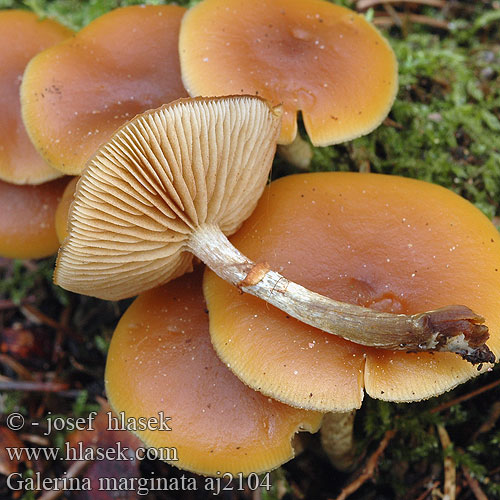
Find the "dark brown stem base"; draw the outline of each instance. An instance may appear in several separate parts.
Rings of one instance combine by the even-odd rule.
[[[475,314],[472,310],[465,306],[455,305],[420,314],[423,325],[423,331],[429,336],[434,336],[438,344],[436,350],[448,350],[460,355],[464,359],[474,364],[491,363],[495,363],[495,356],[485,343],[489,337],[488,327],[484,324],[484,318]],[[467,349],[460,348],[465,344],[469,346]]]

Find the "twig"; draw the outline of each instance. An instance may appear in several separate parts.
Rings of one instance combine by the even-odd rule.
[[[44,447],[50,446],[50,440],[42,436],[31,434],[20,434],[19,437],[22,441],[30,442],[39,446],[46,446]]]
[[[472,435],[469,441],[474,442],[480,434],[490,431],[494,427],[496,423],[500,418],[500,400],[493,403],[487,419],[483,423]]]
[[[410,22],[422,24],[441,29],[449,30],[449,25],[447,21],[432,18],[428,16],[421,15],[415,14],[405,14],[403,18],[405,20],[409,20]],[[377,16],[373,19],[373,23],[377,26],[385,27],[389,27],[395,24],[394,20],[389,16]]]
[[[389,4],[384,4],[383,6],[385,11],[387,12],[393,21],[393,25],[394,24],[399,27],[403,27],[403,22],[397,11]]]
[[[25,316],[29,319],[38,323],[44,324],[51,327],[55,329],[59,329],[66,328],[62,324],[49,317],[30,304],[26,304],[21,307],[21,310]]]
[[[404,126],[397,122],[393,120],[389,117],[386,117],[383,122],[383,125],[392,127],[398,129],[404,129]]]
[[[94,461],[92,460],[86,460],[82,461],[78,461],[72,464],[68,470],[65,478],[60,478],[59,481],[63,486],[66,479],[76,477],[81,474],[88,465]],[[60,497],[65,491],[64,486],[62,488],[55,490],[48,491],[42,494],[37,500],[54,500]]]
[[[488,470],[488,474],[489,476],[494,475],[500,472],[500,467],[495,467],[495,468],[489,471]]]
[[[20,303],[17,303],[9,299],[6,299],[0,300],[0,310],[4,310],[15,309],[23,305],[31,303],[34,303],[36,299],[35,298],[34,296],[30,296],[23,299],[22,299]]]
[[[478,481],[473,477],[471,476],[469,471],[467,467],[462,466],[462,471],[470,488],[474,495],[477,500],[488,500],[488,498],[481,488]]]
[[[59,322],[53,319],[46,315],[30,304],[27,304],[21,307],[21,312],[29,319],[38,323],[44,324],[57,330],[62,330],[66,334],[77,340],[82,340],[80,334],[67,326],[63,323],[66,321],[64,314],[62,316],[62,322]],[[69,316],[68,319],[69,322]]]
[[[0,363],[4,364],[13,370],[20,377],[25,380],[32,380],[32,375],[29,370],[28,370],[20,363],[11,357],[5,354],[0,354]]]
[[[445,455],[444,462],[444,482],[443,491],[444,497],[448,500],[456,500],[456,466],[455,461],[450,455]],[[452,444],[448,434],[444,426],[437,424],[437,429],[442,447],[445,454]]]
[[[425,500],[432,491],[440,485],[440,481],[436,481],[431,484],[428,487],[422,494],[418,496],[415,500]]]
[[[432,414],[440,412],[462,402],[477,396],[500,385],[500,379],[499,379],[476,390],[469,393],[456,398],[452,400],[442,404],[428,411]]]
[[[360,488],[368,479],[372,478],[381,456],[396,433],[396,430],[387,430],[377,449],[368,459],[361,475],[351,483],[342,489],[341,493],[335,500],[344,500],[349,496]]]
[[[359,0],[356,5],[357,10],[365,10],[371,7],[382,4],[385,4],[398,3],[396,4],[407,3],[425,5],[434,7],[438,8],[442,8],[446,5],[446,1],[442,0]]]
[[[0,390],[11,391],[19,391],[42,392],[67,392],[69,385],[64,383],[48,382],[22,381],[4,380],[0,380]],[[81,391],[70,391],[78,393]]]

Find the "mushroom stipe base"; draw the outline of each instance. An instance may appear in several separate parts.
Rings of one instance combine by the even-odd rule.
[[[364,307],[337,301],[311,291],[289,280],[263,263],[254,263],[236,249],[217,226],[206,225],[196,228],[189,240],[188,249],[224,280],[236,286],[242,291],[256,296],[277,307],[293,317],[307,324],[356,343],[379,348],[412,352],[430,351],[455,353],[481,369],[483,363],[495,363],[495,356],[485,343],[489,337],[488,328],[483,324],[484,319],[465,306],[455,305],[412,315],[384,313]]]

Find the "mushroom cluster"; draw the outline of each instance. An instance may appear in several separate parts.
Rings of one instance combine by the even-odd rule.
[[[276,182],[262,196],[279,132],[280,111],[258,97],[236,96],[232,97],[183,99],[144,113],[121,128],[93,157],[79,182],[69,219],[69,234],[59,254],[54,280],[69,289],[109,299],[125,298],[143,292],[135,307],[147,311],[141,320],[131,311],[113,337],[106,377],[107,392],[116,411],[136,415],[142,410],[149,416],[170,405],[173,397],[161,384],[161,377],[173,377],[166,365],[187,366],[198,377],[189,383],[190,393],[199,393],[197,358],[191,348],[193,331],[190,304],[175,326],[169,326],[172,306],[165,305],[159,312],[164,330],[148,319],[160,306],[146,306],[164,291],[146,291],[191,269],[194,253],[236,288],[207,272],[204,285],[213,344],[224,363],[249,387],[293,407],[318,412],[345,412],[360,407],[364,390],[376,398],[410,402],[437,395],[476,375],[479,371],[454,353],[481,364],[480,371],[500,353],[498,315],[495,310],[500,282],[491,280],[491,274],[500,267],[500,252],[496,229],[478,210],[453,193],[423,182],[385,176],[354,174],[325,174],[290,176]],[[292,307],[282,312],[240,291],[254,291],[273,267],[311,288],[311,302],[301,302],[301,295],[291,298]],[[336,309],[331,333],[357,331],[354,343],[311,327],[307,313],[303,323],[290,318],[292,313],[313,307],[315,298],[326,314],[331,303]],[[135,364],[147,364],[150,376],[159,380],[147,405],[134,406],[145,385],[138,376],[123,377],[124,372],[134,373]],[[411,345],[411,335],[404,331],[395,347],[390,320],[411,321],[421,319],[421,345]],[[286,298],[296,285],[280,274],[265,288],[271,297]],[[201,457],[186,449],[185,468],[208,474],[213,473]],[[358,337],[371,341],[366,329],[388,335],[386,348],[359,346]],[[196,412],[206,413],[209,404],[203,400],[191,405],[187,419],[178,412],[180,422],[193,422]],[[235,236],[235,242],[258,263],[249,260],[230,245],[224,233],[233,234],[252,211],[252,215]],[[480,270],[470,265],[484,250],[487,241],[490,258]],[[177,299],[186,280],[167,286]],[[471,304],[480,316],[464,306],[446,307],[448,301]],[[181,350],[182,339],[186,340],[180,362],[168,352]],[[488,336],[483,317],[487,320],[492,335],[489,349],[484,343]],[[140,435],[150,446],[159,446],[154,436]],[[223,456],[233,444],[219,438]],[[144,332],[144,344],[137,345],[138,331]],[[196,441],[205,450],[215,442]],[[410,370],[419,373],[418,379],[407,377]],[[407,199],[419,200],[408,209]],[[482,298],[492,297],[491,308]],[[127,391],[119,389],[126,378]],[[424,353],[424,349],[449,352]],[[244,467],[224,462],[227,467]],[[444,303],[442,289],[448,292]]]
[[[172,415],[172,432],[137,432],[146,445],[160,449],[175,446],[180,456],[171,463],[202,474],[264,472],[293,457],[292,436],[299,430],[317,431],[326,412],[343,412],[352,424],[351,411],[360,407],[365,390],[370,396],[391,401],[414,401],[441,394],[489,367],[500,354],[500,317],[495,307],[500,298],[500,238],[491,223],[467,202],[440,187],[392,176],[323,173],[287,177],[266,187],[277,144],[287,145],[296,140],[299,112],[312,143],[321,146],[342,142],[370,132],[386,117],[397,92],[397,63],[389,44],[361,15],[321,0],[205,0],[189,10],[174,6],[126,7],[104,15],[73,36],[36,55],[27,66],[21,87],[22,115],[30,137],[52,175],[83,174],[79,179],[53,181],[62,200],[51,222],[61,243],[53,280],[68,290],[109,300],[139,296],[120,321],[112,338],[106,370],[106,391],[114,410],[133,418]],[[333,450],[330,454],[349,464],[349,452]],[[1,183],[0,198],[8,200],[9,195]],[[203,279],[198,259],[208,266]]]
[[[366,307],[334,300],[295,283],[272,269],[267,262],[252,262],[226,240],[252,212],[266,184],[279,132],[280,111],[259,98],[246,96],[182,99],[138,116],[116,132],[110,141],[102,146],[89,163],[79,183],[72,207],[69,235],[60,248],[54,278],[56,283],[71,291],[113,300],[131,297],[190,271],[194,254],[224,279],[244,291],[263,299],[303,322],[362,345],[409,351],[418,350],[454,352],[475,364],[494,360],[494,356],[485,344],[489,334],[483,318],[464,306],[450,306],[409,315],[380,312]]]

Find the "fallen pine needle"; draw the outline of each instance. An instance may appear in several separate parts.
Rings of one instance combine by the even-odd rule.
[[[30,380],[33,378],[30,372],[20,363],[11,357],[5,354],[0,354],[0,364],[7,366],[13,370],[19,377],[25,380]]]
[[[94,461],[92,460],[83,460],[75,462],[71,465],[66,474],[64,479],[60,479],[61,483],[62,482],[70,478],[79,476],[88,465]],[[37,500],[55,500],[66,491],[62,488],[59,489],[45,492]]]
[[[449,30],[449,26],[448,22],[441,20],[432,18],[428,16],[421,15],[415,14],[407,14],[401,15],[400,13],[399,18],[400,16],[403,22],[407,20],[414,23],[422,24],[441,29]],[[377,26],[388,27],[396,24],[393,18],[389,16],[377,16],[373,19],[373,23]]]
[[[431,483],[425,491],[418,497],[414,500],[425,500],[431,492],[435,490],[440,484],[440,482],[438,481],[434,481],[436,482]]]
[[[0,380],[0,390],[5,391],[19,391],[42,392],[68,392],[67,390],[69,386],[65,383],[49,382],[23,381],[15,381],[10,379],[8,380]]]
[[[455,500],[456,496],[456,467],[455,460],[450,456],[445,456],[444,461],[444,473],[443,498],[450,500]],[[444,453],[450,448],[452,444],[448,434],[444,426],[437,424],[437,430]]]
[[[35,302],[35,298],[34,296],[30,296],[23,299],[22,299],[20,303],[17,303],[9,299],[4,299],[0,300],[0,310],[16,309],[26,304],[33,303]]]
[[[481,488],[478,481],[473,477],[471,476],[469,471],[467,467],[462,466],[462,471],[467,482],[476,499],[479,500],[488,500],[488,498]]]
[[[29,304],[25,304],[21,306],[21,312],[29,319],[39,324],[44,324],[55,329],[63,329],[68,330],[68,328],[64,326],[60,323],[51,318],[40,311],[35,307]]]
[[[452,400],[442,404],[428,411],[432,414],[440,412],[453,406],[460,403],[472,398],[496,387],[500,385],[500,379],[499,379],[476,390],[469,393],[456,398]]]
[[[447,3],[443,0],[359,0],[356,5],[357,10],[364,10],[377,5],[384,4],[397,3],[395,4],[406,3],[425,5],[430,6],[438,8],[443,8]]]
[[[344,500],[349,496],[356,491],[368,480],[373,477],[379,460],[389,443],[396,433],[396,430],[387,430],[377,449],[368,459],[361,475],[348,485],[342,489],[341,493],[335,500]]]
[[[495,401],[490,410],[489,414],[487,418],[479,428],[472,435],[469,442],[474,442],[480,434],[488,432],[494,428],[497,422],[500,418],[500,401]]]

